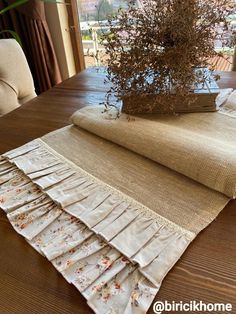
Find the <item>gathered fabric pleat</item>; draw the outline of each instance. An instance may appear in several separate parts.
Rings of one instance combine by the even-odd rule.
[[[195,234],[160,216],[138,202],[99,180],[56,153],[42,141],[38,139],[3,155],[0,161],[0,207],[5,211],[10,222],[15,230],[27,239],[30,245],[47,258],[69,283],[73,284],[86,298],[90,307],[97,313],[143,313],[148,310],[166,274],[173,266],[194,238]]]

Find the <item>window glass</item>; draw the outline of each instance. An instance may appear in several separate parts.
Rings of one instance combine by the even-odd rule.
[[[86,67],[94,66],[98,66],[106,64],[105,51],[100,41],[100,38],[103,32],[105,32],[108,28],[108,18],[116,14],[120,8],[125,10],[128,6],[129,0],[78,0],[78,5],[83,45]]]
[[[100,39],[103,32],[105,32],[108,28],[108,18],[116,14],[119,9],[121,8],[125,10],[128,6],[129,0],[77,0],[78,4],[82,37],[86,67],[106,65],[106,59],[105,50],[101,43]],[[211,61],[216,65],[216,69],[221,70],[229,71],[231,68],[233,57],[234,49],[227,46],[227,41],[229,34],[225,33],[223,37],[215,41],[215,47],[216,51],[221,53],[222,57],[216,57]],[[227,17],[230,23],[230,27],[236,31],[236,14]],[[140,7],[142,0],[137,0],[136,5]],[[217,30],[221,31],[221,25]]]

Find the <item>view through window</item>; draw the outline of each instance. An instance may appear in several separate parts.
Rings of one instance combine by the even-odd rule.
[[[108,29],[108,17],[114,15],[121,8],[125,10],[128,6],[129,0],[77,0],[78,4],[79,13],[80,19],[80,25],[82,36],[83,48],[85,59],[86,67],[94,66],[98,66],[106,64],[105,50],[100,41],[100,37],[102,33]],[[228,47],[224,47],[221,40],[217,40],[215,43],[216,50],[222,52],[222,57],[213,61],[217,63],[216,69],[228,71],[231,69],[231,65],[233,57],[234,49]],[[230,21],[232,28],[236,30],[236,14],[228,17]],[[137,0],[135,5],[140,6],[141,0]],[[236,6],[236,0],[232,1]]]
[[[105,51],[100,41],[100,37],[104,31],[108,30],[108,17],[113,15],[117,13],[120,8],[125,10],[128,6],[129,0],[78,0],[78,5],[80,21],[80,25],[82,36],[83,48],[85,60],[86,67],[95,66],[99,66],[105,64],[106,60]],[[139,5],[139,0],[137,0],[137,5]]]

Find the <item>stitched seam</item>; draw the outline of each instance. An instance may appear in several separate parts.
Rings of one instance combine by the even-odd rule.
[[[50,151],[54,156],[59,158],[63,160],[68,164],[82,173],[92,180],[94,182],[100,185],[103,189],[113,193],[119,196],[123,199],[130,203],[130,204],[138,209],[141,208],[143,213],[145,213],[145,216],[154,220],[171,228],[172,230],[177,231],[186,236],[190,238],[188,239],[192,239],[196,236],[195,235],[194,233],[178,225],[164,217],[156,213],[149,208],[144,205],[136,200],[120,191],[99,179],[81,168],[57,152],[53,149],[41,139],[37,139],[36,141],[38,141]]]
[[[9,83],[2,79],[0,79],[0,82],[2,82],[9,86],[14,92],[18,98],[18,94],[14,87]]]

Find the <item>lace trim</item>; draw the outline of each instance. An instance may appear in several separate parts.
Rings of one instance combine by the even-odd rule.
[[[223,107],[219,109],[218,113],[229,116],[233,118],[236,118],[236,111],[232,109],[228,109],[228,108]]]
[[[155,221],[160,224],[165,225],[172,231],[175,231],[185,236],[190,240],[192,240],[196,235],[192,232],[187,230],[165,218],[156,213],[141,203],[135,200],[127,195],[104,182],[94,176],[81,168],[57,152],[53,149],[41,139],[37,139],[36,141],[38,141],[50,151],[54,156],[59,158],[63,160],[63,161],[71,166],[82,174],[89,178],[93,183],[97,183],[100,187],[101,186],[104,191],[110,192],[116,196],[120,197],[122,200],[126,201],[131,204],[134,208],[140,208],[144,214],[146,218],[149,218]]]

